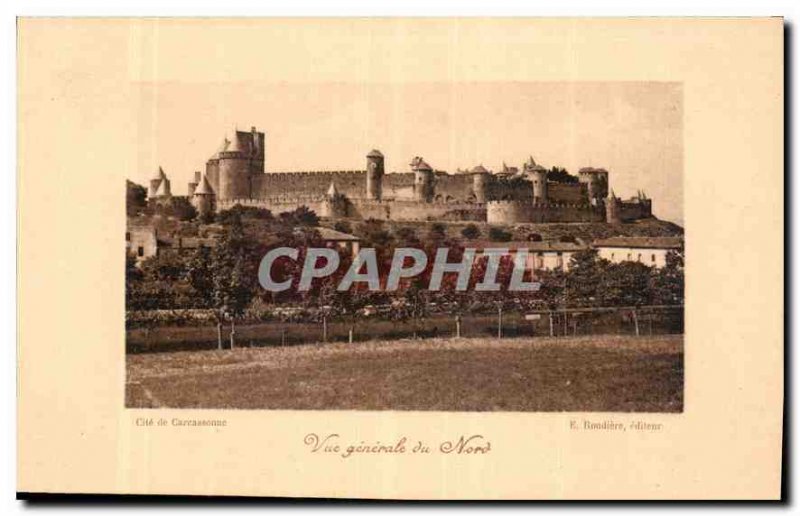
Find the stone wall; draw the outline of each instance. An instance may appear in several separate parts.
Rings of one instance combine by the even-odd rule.
[[[418,203],[412,200],[400,200],[379,202],[362,200],[355,200],[352,204],[352,212],[350,216],[363,219],[373,218],[383,220],[434,221],[444,221],[467,220],[481,221],[486,219],[486,205],[469,203],[449,202]]]
[[[351,170],[347,171],[317,171],[295,172],[271,172],[263,174],[257,174],[253,176],[253,198],[271,198],[277,196],[303,196],[324,195],[332,182],[340,193],[350,198],[362,198],[366,196],[366,170]]]
[[[651,215],[651,204],[649,200],[642,201],[623,201],[619,203],[619,215],[621,220],[625,222],[650,217]]]
[[[529,222],[538,223],[561,222],[601,222],[605,220],[605,212],[602,207],[598,208],[588,204],[533,204],[522,201],[504,200],[487,202],[487,222],[491,224],[512,224]]]
[[[579,204],[588,202],[588,189],[586,183],[559,183],[551,181],[548,184],[548,201],[558,204],[564,203],[571,204]]]
[[[455,175],[443,174],[437,174],[434,179],[434,200],[438,200],[444,202],[460,202],[475,201],[476,199],[473,193],[473,177],[469,174],[459,174]]]

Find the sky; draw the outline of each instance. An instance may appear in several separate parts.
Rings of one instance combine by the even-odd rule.
[[[530,156],[545,167],[560,166],[575,174],[582,166],[603,167],[610,171],[610,187],[624,199],[642,189],[652,200],[656,217],[683,224],[683,127],[682,90],[679,83],[663,82],[396,82],[392,83],[326,82],[249,82],[141,82],[137,84],[136,139],[137,161],[134,181],[144,184],[161,165],[171,180],[173,194],[184,195],[194,170],[204,170],[206,160],[235,129],[248,130],[253,126],[266,133],[266,171],[365,169],[365,155],[375,147],[385,155],[387,172],[408,171],[411,158],[421,156],[436,169],[449,171],[481,164],[494,171],[503,165],[519,166]]]

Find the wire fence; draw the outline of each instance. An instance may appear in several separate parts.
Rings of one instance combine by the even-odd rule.
[[[527,311],[498,309],[494,312],[472,313],[465,315],[437,314],[422,318],[393,321],[381,315],[346,318],[322,318],[318,321],[293,322],[281,321],[256,322],[218,327],[210,321],[193,325],[144,327],[129,329],[126,333],[126,350],[131,353],[212,349],[238,347],[286,346],[315,343],[355,343],[373,340],[389,340],[439,338],[479,338],[562,337],[611,334],[635,335],[682,334],[684,330],[684,310],[682,305],[658,305],[658,306],[579,308]]]

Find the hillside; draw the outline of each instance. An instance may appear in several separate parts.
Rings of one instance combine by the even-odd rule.
[[[646,236],[650,237],[667,236],[682,236],[684,232],[683,228],[673,223],[653,218],[622,224],[590,223],[560,223],[518,224],[511,226],[503,226],[491,225],[481,222],[438,222],[447,228],[448,237],[460,237],[462,229],[470,224],[476,225],[484,237],[488,234],[490,227],[500,227],[512,233],[514,241],[526,241],[534,234],[540,235],[542,240],[556,240],[562,237],[567,236],[580,238],[588,242],[599,239],[615,236]],[[404,227],[412,228],[419,234],[425,234],[430,227],[437,222],[389,221],[384,223],[384,227],[394,232],[398,229]],[[349,225],[355,229],[362,222],[358,221],[348,221]],[[328,227],[333,227],[334,221],[322,221],[321,225]]]

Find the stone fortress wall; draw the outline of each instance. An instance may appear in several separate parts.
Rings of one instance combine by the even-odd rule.
[[[249,131],[235,131],[231,140],[225,139],[219,149],[207,160],[205,177],[197,171],[189,187],[189,196],[199,211],[222,210],[238,205],[266,208],[277,214],[305,206],[326,218],[342,218],[423,221],[439,220],[484,221],[495,224],[511,224],[529,222],[624,222],[652,216],[652,202],[641,193],[637,197],[623,202],[609,191],[608,170],[585,168],[580,170],[577,178],[562,171],[554,175],[531,158],[519,169],[505,167],[494,174],[479,165],[470,170],[452,174],[435,170],[420,157],[412,159],[410,172],[384,173],[384,156],[376,149],[367,154],[365,169],[329,171],[265,172],[265,136],[254,127]],[[150,192],[169,196],[169,182],[161,170],[151,182]]]

